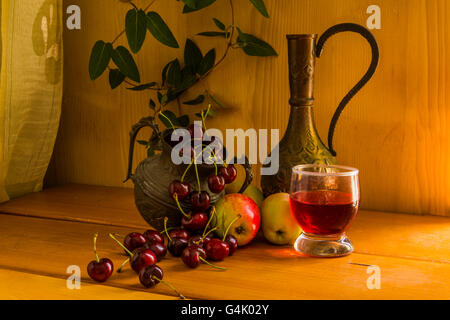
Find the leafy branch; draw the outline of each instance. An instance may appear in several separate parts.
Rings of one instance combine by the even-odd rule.
[[[137,91],[151,90],[156,91],[157,103],[151,98],[149,104],[153,112],[153,119],[158,118],[167,128],[178,127],[187,127],[190,123],[189,116],[185,115],[176,116],[173,112],[164,109],[171,101],[177,101],[179,112],[181,112],[181,105],[198,106],[206,102],[216,107],[223,108],[223,104],[207,90],[194,99],[182,102],[181,96],[193,86],[207,78],[227,57],[231,49],[241,49],[246,55],[264,57],[277,56],[276,51],[266,42],[253,35],[244,32],[236,25],[235,16],[235,7],[232,0],[228,0],[231,13],[231,22],[228,26],[216,18],[212,19],[217,30],[201,32],[197,36],[223,38],[226,43],[226,47],[222,56],[217,60],[216,51],[213,47],[204,56],[201,50],[192,39],[186,39],[184,50],[184,62],[177,59],[172,60],[163,67],[160,81],[141,83],[140,73],[133,56],[140,51],[147,37],[147,31],[159,42],[171,48],[179,48],[179,45],[169,27],[157,12],[149,10],[156,0],[152,0],[145,8],[138,8],[133,1],[128,1],[132,8],[125,15],[125,29],[121,32],[110,42],[100,40],[95,43],[91,53],[89,64],[89,73],[92,80],[98,79],[108,68],[110,85],[113,90],[125,82],[128,90]],[[184,3],[183,14],[197,11],[213,5],[217,0],[180,0]],[[147,147],[149,156],[159,149],[159,135],[154,133],[148,141],[138,141]],[[269,18],[269,14],[263,0],[248,0],[264,17]],[[126,35],[129,49],[123,46],[113,46],[124,35]],[[214,117],[217,113],[212,109],[208,108],[207,116]],[[200,117],[205,114],[205,110],[195,114]],[[115,65],[110,66],[111,62]]]

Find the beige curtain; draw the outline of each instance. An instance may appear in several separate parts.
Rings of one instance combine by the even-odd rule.
[[[51,157],[59,123],[62,94],[62,0],[1,0],[1,55],[0,116],[0,202],[31,192],[41,191],[44,177]]]

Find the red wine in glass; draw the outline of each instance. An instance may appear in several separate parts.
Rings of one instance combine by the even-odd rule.
[[[360,196],[358,170],[353,168],[342,166],[317,164],[295,166],[292,171],[290,194],[290,204],[291,212],[303,231],[295,243],[294,248],[304,254],[316,257],[338,257],[347,255],[353,252],[353,245],[346,235],[346,231],[357,214],[359,206]]]
[[[290,199],[290,203],[291,211],[298,223],[305,232],[318,235],[328,235],[341,234],[347,230],[358,211],[358,202],[353,201],[352,194],[338,191],[321,190],[319,191],[302,191],[291,194]]]

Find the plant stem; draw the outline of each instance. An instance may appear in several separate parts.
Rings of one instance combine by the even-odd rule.
[[[185,217],[190,218],[190,216],[189,215],[185,213],[180,204],[178,199],[178,195],[176,194],[174,194],[174,200],[175,200],[178,207],[180,211]]]
[[[168,232],[167,225],[168,218],[166,216],[164,219],[164,230],[167,236],[169,241],[171,241],[172,240]]]
[[[122,268],[129,262],[130,258],[128,258],[121,264],[122,265],[118,268],[117,273],[121,273],[122,272]]]
[[[228,54],[231,47],[232,47],[232,43],[234,35],[235,27],[235,19],[234,6],[232,0],[229,0],[231,11],[232,21],[232,25],[231,23],[232,28],[225,52],[221,59],[206,73],[203,76],[199,77],[198,81],[202,80],[205,78],[215,69],[224,61]]]
[[[204,263],[214,268],[222,270],[228,270],[224,267],[220,267],[213,264],[209,262],[205,259],[203,257],[199,257],[200,260]]]
[[[186,299],[183,295],[176,290],[171,284],[161,279],[154,275],[152,275],[153,278],[162,283],[174,291],[180,298],[181,299]]]
[[[125,34],[126,30],[124,28],[124,30],[120,32],[112,42],[112,44],[113,44],[118,41],[123,34]],[[148,6],[143,9],[143,11],[147,11],[154,3],[155,2],[157,1],[155,0],[154,0],[150,2]],[[137,9],[137,8],[134,4],[130,2],[133,6]]]
[[[109,235],[114,241],[118,243],[120,247],[126,251],[130,256],[131,257],[132,257],[135,255],[127,249],[120,241],[116,239],[112,233],[109,234]]]
[[[174,131],[175,130],[176,130],[175,126],[174,125],[168,117],[164,115],[165,114],[160,111],[159,114],[165,118],[169,123]]]
[[[210,217],[205,227],[202,237],[203,237],[207,236],[205,235],[206,231],[209,226],[214,215],[216,210],[215,206],[213,206],[211,210]]]
[[[183,182],[185,177],[187,173],[191,167],[194,161],[193,159],[191,162],[184,172],[181,178],[181,182]]]
[[[225,241],[227,235],[229,230],[234,223],[242,217],[240,213],[236,218],[232,220],[232,221],[228,226],[224,234],[222,241]]]
[[[209,235],[211,233],[219,229],[218,227],[215,227],[213,228],[206,233],[206,234],[202,236],[202,240],[203,239]]]
[[[96,262],[98,263],[100,261],[97,252],[96,244],[98,236],[98,234],[97,232],[94,236],[94,241],[93,239],[94,245],[94,251],[96,258]]]

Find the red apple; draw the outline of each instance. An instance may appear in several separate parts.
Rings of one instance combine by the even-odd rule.
[[[224,234],[231,223],[240,215],[241,217],[234,222],[229,229],[228,234],[233,235],[237,240],[239,246],[243,246],[251,242],[255,237],[259,229],[261,221],[259,208],[255,201],[245,195],[235,193],[237,194],[230,194],[223,197],[215,204],[216,212],[211,222],[214,227],[218,227],[217,234],[220,238],[223,238]]]

